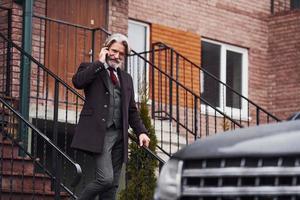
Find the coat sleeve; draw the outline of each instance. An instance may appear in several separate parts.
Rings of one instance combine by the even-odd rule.
[[[144,125],[142,121],[138,110],[136,106],[136,101],[135,103],[134,95],[133,82],[131,76],[130,78],[130,82],[132,90],[131,91],[131,95],[129,105],[128,115],[129,117],[129,124],[132,129],[133,129],[134,133],[138,136],[142,133],[144,133],[148,134],[148,132]]]
[[[97,76],[97,75],[104,67],[103,63],[99,62],[101,61],[95,61],[97,62],[89,63],[81,63],[77,71],[72,78],[72,81],[75,88],[79,89],[83,89],[89,85]]]

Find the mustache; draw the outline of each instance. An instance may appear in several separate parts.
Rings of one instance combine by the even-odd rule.
[[[108,55],[108,57],[107,55],[108,61],[114,61],[119,63],[123,61],[122,60],[118,58],[111,58],[113,57]]]
[[[108,65],[114,67],[114,68],[121,67],[122,67],[123,63],[123,61],[119,59],[115,58],[112,58],[108,56],[107,59],[107,61],[106,61]]]

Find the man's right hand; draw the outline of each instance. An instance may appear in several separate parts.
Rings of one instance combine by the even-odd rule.
[[[100,52],[99,55],[99,61],[103,63],[107,62],[106,61],[106,55],[107,55],[109,51],[108,52],[108,47],[103,47]]]

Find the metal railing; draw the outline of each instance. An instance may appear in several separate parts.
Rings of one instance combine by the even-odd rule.
[[[74,193],[81,190],[88,181],[94,177],[95,172],[94,170],[93,159],[88,155],[70,148],[70,144],[74,130],[74,126],[76,125],[79,118],[79,114],[84,101],[84,97],[71,87],[42,64],[38,60],[34,58],[13,42],[8,40],[4,35],[0,33],[0,38],[2,42],[10,43],[12,51],[26,57],[31,61],[32,72],[29,82],[30,94],[29,98],[30,106],[30,119],[32,123],[52,141],[59,148],[83,166],[84,177],[78,186],[74,189]],[[42,151],[37,151],[37,155],[41,160],[49,160],[55,171],[57,166],[56,159],[56,155],[40,147]],[[30,134],[27,138],[23,136],[17,135],[17,138],[24,139],[25,149],[35,145],[33,145],[34,140]],[[146,147],[146,152],[150,152],[149,155],[152,159],[158,159],[161,167],[164,162]],[[63,180],[69,183],[72,176],[63,176]],[[63,162],[63,169],[66,165]]]
[[[156,116],[161,118],[165,115],[170,115],[173,122],[154,121],[157,135],[160,141],[159,149],[161,153],[166,159],[173,153],[181,148],[181,147],[193,142],[196,138],[202,135],[208,135],[212,128],[214,133],[225,129],[216,127],[220,120],[216,120],[207,115],[205,118],[199,116],[200,103],[200,99],[199,95],[195,97],[194,93],[184,86],[169,76],[165,76],[153,63],[149,61],[150,57],[145,57],[145,55],[134,52],[134,58],[130,55],[127,64],[127,71],[132,75],[134,80],[138,80],[134,86],[137,94],[151,88],[151,84],[154,83],[160,88],[156,91],[161,91],[165,89],[162,83],[162,79],[156,79],[151,83],[149,82],[150,76],[147,72],[153,71],[159,76],[163,77],[164,81],[171,82],[174,86],[177,85],[178,92],[177,99],[186,99],[185,104],[182,100],[180,106],[177,106],[178,112],[176,116],[172,113],[174,109],[167,110],[162,107],[162,105],[166,106],[169,102],[158,102],[155,98],[152,102],[152,112],[154,106]],[[37,60],[47,66],[52,70],[68,84],[70,84],[71,77],[75,72],[80,62],[85,61],[93,61],[96,52],[99,52],[102,43],[100,39],[109,34],[108,31],[99,28],[91,29],[90,28],[69,23],[62,21],[39,16],[34,16],[34,20],[36,25],[40,31],[35,31],[38,33],[36,41],[38,41],[36,45],[42,47],[41,43],[45,40],[45,48],[47,52],[47,57],[43,57],[43,51],[41,50],[34,56]],[[241,127],[236,121],[225,115],[220,111],[215,109],[207,102],[205,107],[214,111],[216,115],[224,116],[222,123],[226,123],[231,127]],[[61,68],[66,68],[68,73],[57,73],[57,66],[61,66]],[[188,102],[191,98],[194,103],[192,109]],[[88,53],[91,47],[92,57],[89,58]],[[135,98],[139,103],[139,94]],[[71,55],[71,49],[74,49],[73,55]],[[172,93],[166,93],[166,96],[172,95]],[[174,103],[176,94],[173,94]],[[173,133],[176,128],[176,135]],[[45,35],[42,34],[44,29]],[[62,52],[60,53],[52,53],[54,52]],[[160,110],[156,109],[160,106]],[[52,46],[47,45],[52,43]],[[74,46],[71,48],[72,43]],[[150,93],[149,97],[152,98]],[[170,99],[171,97],[165,97]],[[60,99],[59,101],[65,101]],[[199,124],[200,120],[202,124]]]
[[[53,195],[54,199],[59,199],[63,196],[70,196],[76,199],[76,195],[71,191],[69,186],[75,187],[79,183],[82,173],[80,165],[74,161],[57,147],[51,140],[17,112],[15,109],[0,96],[0,108],[1,114],[0,127],[1,158],[0,162],[2,168],[0,169],[1,173],[0,177],[2,185],[0,185],[0,195],[7,199],[15,197],[14,192],[25,196],[29,194],[38,199],[48,195]],[[23,141],[19,141],[17,136],[18,132],[18,126],[21,121],[25,124],[24,128],[28,129],[32,137],[33,142],[29,150]],[[37,152],[42,149],[45,156],[47,151],[51,151],[56,158],[56,169],[51,168],[49,162],[46,156],[40,157]],[[66,174],[70,174],[72,178],[70,186],[67,182],[63,181]],[[51,189],[51,181],[53,182],[54,190],[54,195]],[[18,156],[20,154],[24,155],[22,157]],[[29,184],[32,187],[28,187]]]
[[[244,126],[257,125],[267,123],[280,121],[279,119],[231,87],[221,81],[216,77],[200,66],[194,63],[184,56],[172,48],[165,44],[159,42],[154,44],[153,45],[153,51],[151,54],[154,64],[176,80],[181,83],[192,91],[199,95],[213,106],[221,110],[222,112],[227,114],[230,118],[234,119]],[[204,95],[202,86],[204,80],[211,85],[216,86],[216,91],[206,91],[211,95]],[[212,96],[219,101],[212,101]],[[202,110],[201,113],[207,113],[206,110]]]
[[[135,52],[128,57],[128,67],[131,71],[136,72],[136,78],[138,87],[136,89],[136,93],[139,94],[147,88],[151,102],[151,111],[158,141],[159,150],[168,155],[171,155],[183,147],[193,142],[197,139],[215,133],[226,130],[243,127],[240,123],[212,105],[183,84],[177,79],[173,77],[162,68],[154,64],[154,56],[156,49],[151,51],[137,53]],[[203,114],[201,113],[201,109],[203,109],[207,112]],[[150,54],[152,59],[152,63],[148,59]],[[213,113],[208,113],[209,109]]]
[[[67,85],[55,75],[17,45],[11,41],[10,41],[0,32],[0,43],[10,43],[4,46],[11,46],[11,51],[20,56],[18,57],[26,56],[32,63],[32,70],[36,72],[36,74],[32,73],[28,80],[30,91],[30,95],[29,99],[30,105],[30,111],[31,115],[29,120],[39,131],[44,133],[47,138],[49,138],[56,147],[62,149],[63,152],[70,155],[66,145],[61,145],[60,140],[67,144],[70,137],[69,135],[63,135],[59,132],[74,128],[71,125],[77,120],[81,103],[80,100],[80,95],[72,88]],[[43,138],[38,139],[28,131],[28,134],[24,134],[30,128],[20,120],[21,126],[19,123],[15,133],[15,139],[22,142],[24,149],[29,151],[36,152],[36,156],[41,160],[52,163],[48,167],[52,165],[51,172],[57,175],[59,169],[57,169],[58,166],[63,167],[62,171],[67,173],[63,174],[61,180],[66,186],[70,186],[73,175],[69,173],[65,158],[60,166],[57,162],[57,153],[46,148],[50,148],[43,145]],[[11,103],[14,102],[18,102],[18,98],[11,98],[8,101],[16,111],[20,109],[19,103]],[[61,108],[66,108],[63,110],[68,111],[69,108],[73,108],[71,116],[66,113],[59,113]],[[59,95],[63,93],[65,101],[59,101]],[[73,158],[79,157],[80,153],[74,153]],[[53,86],[51,91],[49,89],[49,85]],[[49,95],[50,91],[54,96]],[[57,185],[54,189],[59,189]],[[75,192],[75,186],[72,192]],[[72,101],[68,100],[72,97]]]
[[[233,129],[237,127],[247,126],[250,122],[249,118],[245,117],[246,123],[241,113],[236,115],[233,109],[229,112],[226,112],[201,97],[200,93],[191,88],[178,78],[186,73],[175,69],[181,61],[188,63],[182,67],[184,68],[189,65],[190,72],[196,74],[200,71],[196,68],[195,72],[191,70],[195,65],[175,52],[163,53],[169,49],[160,47],[150,52],[136,53],[129,57],[127,69],[138,82],[135,86],[137,92],[149,89],[149,97],[152,101],[152,116],[160,121],[154,120],[156,131],[158,134],[160,142],[159,148],[165,154],[170,155],[182,147],[192,142],[197,138],[221,131]],[[34,43],[38,49],[33,53],[33,57],[44,66],[48,66],[57,75],[68,84],[79,63],[83,61],[93,61],[96,54],[97,50],[101,46],[103,37],[110,33],[102,29],[98,28],[92,29],[86,27],[44,17],[35,15],[34,20],[35,31],[36,35]],[[67,90],[63,89],[58,91],[59,85],[49,79],[39,67],[33,68],[34,73],[32,77],[34,81],[35,94],[30,97],[35,102],[31,108],[32,113],[36,113],[30,117],[36,120],[34,122],[46,127],[53,118],[48,117],[50,108],[54,105],[54,96],[58,95],[58,108],[54,108],[58,113],[58,125],[68,124],[61,133],[65,145],[61,147],[68,151],[67,145],[70,138],[68,132],[72,129],[77,122],[78,114],[83,102]],[[264,116],[265,110],[257,106],[256,124],[259,124]],[[175,67],[168,71],[168,66],[166,64],[170,64]],[[166,59],[163,62],[160,58],[163,54]],[[274,117],[267,116],[265,120],[267,121]],[[195,80],[192,86],[198,82],[200,80]],[[254,111],[246,110],[246,114]],[[60,74],[63,70],[58,69],[65,69],[64,73]],[[172,59],[167,55],[173,55]],[[195,76],[191,76],[192,82]],[[69,33],[73,33],[72,38]],[[254,124],[255,120],[251,119]],[[231,91],[231,87],[227,90]],[[237,94],[233,91],[233,95]]]
[[[71,81],[71,76],[75,73],[80,62],[88,62],[93,61],[98,54],[105,38],[111,33],[102,28],[91,28],[83,26],[49,18],[41,16],[34,15],[34,19],[37,29],[36,45],[42,48],[43,46],[48,53],[55,52],[67,52],[63,55],[58,53],[52,53],[56,56],[51,58],[51,54],[44,58],[44,52],[41,50],[35,53],[34,57],[45,66],[49,67],[50,70],[57,70],[57,66],[61,66],[69,69],[70,70],[68,74],[56,74],[67,84],[72,85]],[[61,34],[62,30],[65,33],[73,33],[73,36]],[[64,39],[64,45],[57,45]],[[48,44],[55,44],[58,43],[51,48]],[[45,34],[53,36],[45,38]],[[74,49],[73,55],[71,55],[71,49]],[[164,156],[167,158],[171,155],[169,154]],[[44,47],[42,44],[45,39],[45,43]],[[58,60],[61,61],[58,63],[54,63]],[[92,54],[88,54],[88,52],[92,52]],[[130,65],[125,67],[130,68]],[[134,76],[133,72],[130,74]],[[59,99],[59,101],[65,101],[60,99]],[[43,30],[47,27],[46,31]],[[146,74],[145,76],[142,78],[146,78]],[[30,98],[36,98],[35,96]]]

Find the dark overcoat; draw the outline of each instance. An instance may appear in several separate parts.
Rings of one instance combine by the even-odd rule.
[[[71,145],[74,148],[93,153],[102,153],[104,138],[106,131],[106,124],[108,116],[108,110],[110,95],[109,87],[107,81],[111,81],[107,78],[108,74],[102,62],[97,61],[92,63],[81,63],[76,73],[72,79],[75,88],[84,90],[85,100],[75,132]],[[133,82],[131,76],[126,72],[118,68],[117,71],[121,87],[122,115],[122,130],[124,146],[124,160],[127,161],[128,143],[128,131],[129,125],[137,135],[147,132],[141,120],[134,98]]]

